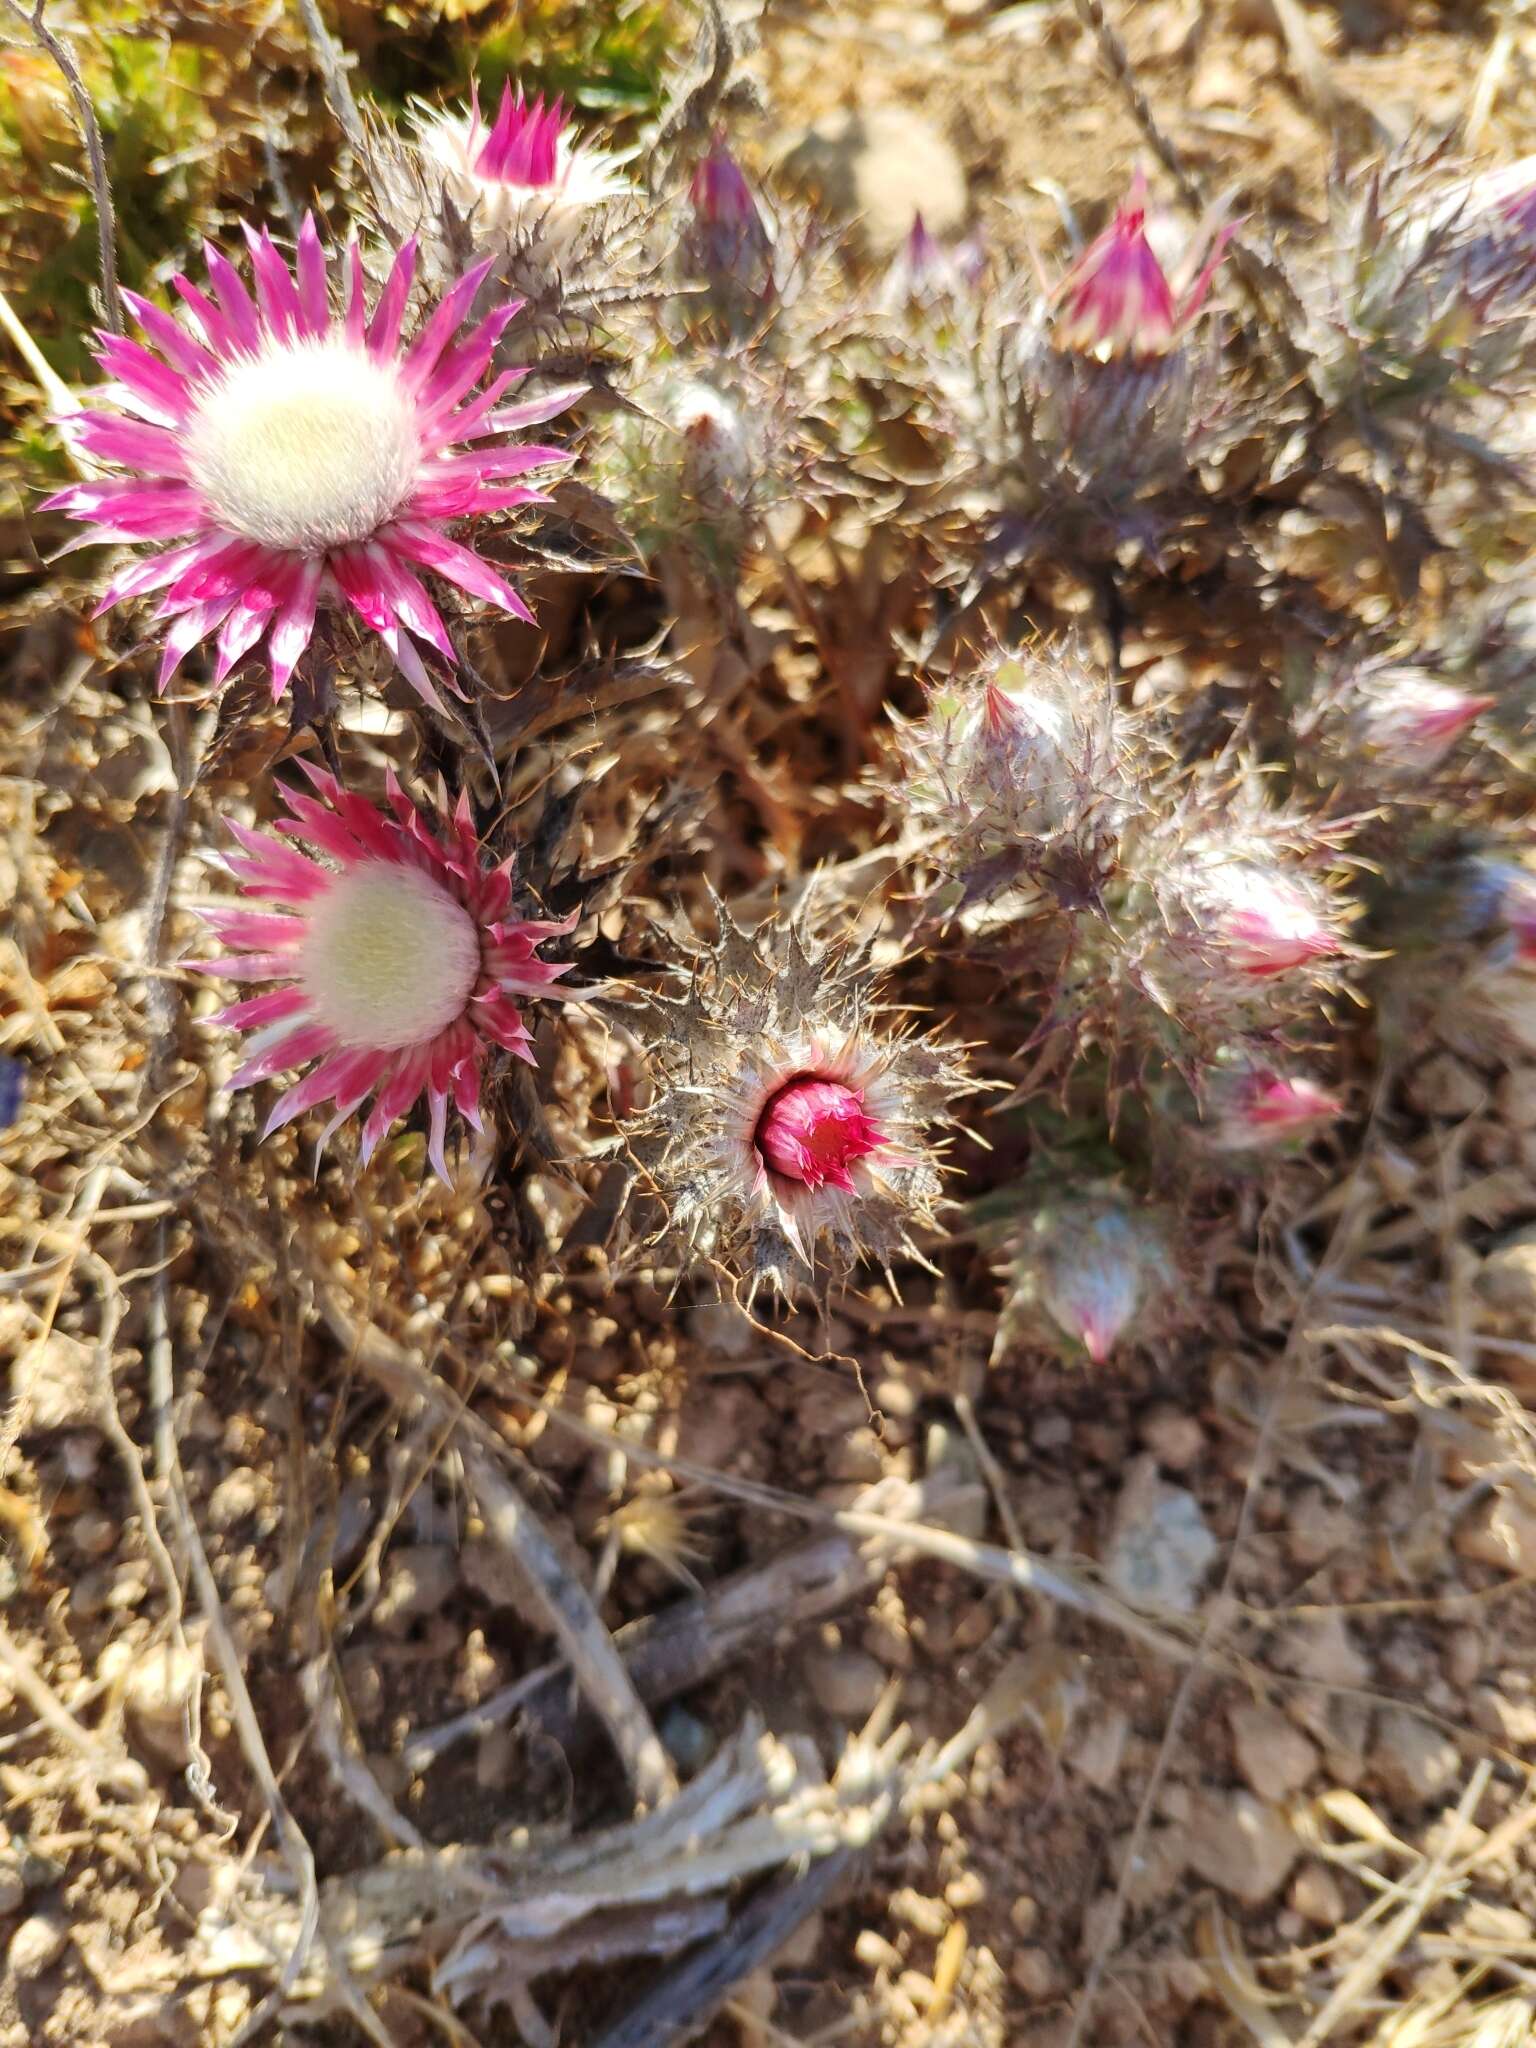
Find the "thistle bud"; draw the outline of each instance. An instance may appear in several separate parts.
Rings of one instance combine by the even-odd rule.
[[[695,170],[688,191],[693,216],[679,244],[683,268],[742,310],[767,296],[772,285],[772,241],[756,198],[719,128],[715,131],[709,150]]]
[[[1092,894],[1094,875],[1112,841],[1125,809],[1120,718],[1106,685],[1073,656],[1005,653],[973,676],[951,680],[932,692],[922,720],[892,719],[905,770],[904,798],[914,819],[949,872],[974,884],[988,877],[1049,874],[1078,899]]]
[[[1332,925],[1327,901],[1307,879],[1258,860],[1212,861],[1192,891],[1195,913],[1208,939],[1240,973],[1258,978],[1281,974],[1342,952],[1342,936]]]
[[[764,1108],[753,1140],[768,1172],[811,1189],[829,1186],[852,1195],[856,1190],[851,1168],[889,1142],[866,1109],[863,1092],[844,1081],[797,1076],[774,1094]]]
[[[1475,719],[1497,701],[1491,696],[1470,694],[1413,668],[1391,668],[1377,671],[1362,688],[1353,721],[1355,742],[1367,755],[1369,763],[1400,776],[1417,776],[1436,768]]]
[[[932,310],[961,299],[973,290],[985,259],[974,240],[953,250],[945,247],[931,234],[920,211],[914,214],[913,224],[887,270],[879,290],[879,304],[886,313]]]
[[[1058,282],[1051,296],[1053,346],[1105,362],[1118,357],[1144,362],[1164,356],[1176,347],[1202,309],[1233,228],[1229,226],[1191,242],[1171,276],[1155,252],[1147,231],[1146,179],[1139,170],[1111,223]]]
[[[1306,1076],[1285,1073],[1260,1060],[1240,1055],[1229,1060],[1214,1062],[1201,1079],[1200,1100],[1211,1143],[1220,1150],[1234,1152],[1264,1150],[1296,1143],[1311,1137],[1344,1112],[1339,1100]]]
[[[999,1349],[1006,1350],[1016,1338],[1063,1342],[1066,1359],[1104,1365],[1121,1343],[1134,1336],[1171,1285],[1174,1270],[1162,1225],[1147,1210],[1132,1208],[1118,1195],[1082,1198],[1042,1207],[1030,1219],[1010,1277],[1011,1286],[999,1332]]]

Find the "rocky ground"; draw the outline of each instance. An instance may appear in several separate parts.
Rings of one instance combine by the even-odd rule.
[[[520,1253],[532,1211],[559,1234],[579,1209],[559,1171],[527,1175],[513,1204],[425,1190],[402,1154],[360,1191],[334,1159],[313,1179],[291,1133],[227,1166],[254,1126],[196,1013],[213,1008],[172,965],[191,945],[209,798],[177,792],[208,731],[122,685],[134,652],[109,652],[67,567],[44,595],[15,536],[0,712],[0,888],[14,910],[0,953],[0,1046],[40,1077],[0,1152],[0,1349],[14,1361],[0,1467],[1,2048],[196,2048],[246,2037],[634,2047],[681,2037],[641,2018],[692,1943],[726,1943],[729,1989],[701,2040],[746,2047],[1111,2048],[1116,2044],[1511,2048],[1534,2037],[1536,1918],[1536,1068],[1423,1034],[1375,1043],[1350,1074],[1351,1121],[1225,1214],[1200,1322],[1085,1374],[1030,1352],[993,1363],[998,1286],[976,1245],[947,1245],[936,1268],[762,1323],[579,1249],[531,1280]],[[1139,134],[1070,6],[822,6],[770,7],[756,57],[755,147],[888,254],[920,203],[936,232],[959,232],[1006,195],[1007,231],[1027,240],[1117,190]],[[1508,158],[1536,140],[1535,51],[1471,9],[1150,4],[1118,9],[1139,81],[1190,164],[1246,201],[1314,205],[1332,137],[1485,102],[1479,147]],[[562,1571],[579,1580],[632,1669],[664,1753],[625,1766],[715,1786],[709,1822],[581,1846],[629,1815],[617,1753],[563,1678],[548,1592]],[[493,1988],[472,2029],[428,1983],[443,1959]],[[988,1063],[987,990],[956,977],[951,1012]],[[607,1057],[597,1023],[540,1056],[598,1069]],[[530,1503],[551,1548],[546,1582],[510,1523]],[[756,1952],[724,1910],[725,1899],[780,1915]],[[752,801],[794,801],[789,773]]]

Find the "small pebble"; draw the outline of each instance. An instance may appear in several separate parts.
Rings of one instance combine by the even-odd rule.
[[[1266,1703],[1245,1702],[1234,1707],[1229,1716],[1238,1770],[1250,1787],[1262,1799],[1278,1803],[1303,1788],[1316,1770],[1319,1760],[1317,1748],[1279,1709]]]
[[[1346,1912],[1342,1889],[1336,1877],[1326,1865],[1314,1861],[1304,1864],[1295,1877],[1288,1895],[1289,1904],[1302,1919],[1320,1927],[1336,1927],[1343,1923]]]
[[[869,1716],[884,1690],[888,1678],[882,1665],[864,1650],[846,1647],[812,1651],[806,1656],[804,1668],[807,1680],[818,1705],[828,1714],[840,1720],[861,1724]]]
[[[67,1922],[54,1913],[38,1913],[22,1921],[12,1936],[8,1951],[8,1963],[13,1975],[24,1981],[34,1979],[50,1969],[62,1954],[67,1940]]]
[[[1015,1987],[1027,1998],[1040,2002],[1052,1996],[1060,1987],[1063,1980],[1054,1960],[1045,1949],[1035,1946],[1026,1946],[1016,1953],[1010,1966],[1010,1978]]]
[[[1160,1407],[1151,1411],[1142,1421],[1139,1432],[1142,1441],[1164,1470],[1182,1472],[1191,1468],[1198,1463],[1205,1449],[1205,1434],[1199,1422],[1193,1417],[1168,1407]]]
[[[262,1483],[257,1473],[249,1467],[240,1467],[230,1472],[215,1487],[207,1503],[206,1517],[208,1524],[217,1532],[226,1533],[256,1513],[263,1500]]]

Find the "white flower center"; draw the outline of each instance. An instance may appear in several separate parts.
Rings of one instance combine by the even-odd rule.
[[[468,912],[434,879],[412,868],[376,860],[343,872],[310,912],[302,956],[302,980],[317,1016],[347,1047],[386,1050],[429,1042],[462,1014],[481,971],[479,932]]]
[[[187,429],[192,478],[223,526],[275,548],[310,554],[370,537],[400,509],[415,480],[421,456],[416,406],[393,367],[335,339],[273,345],[262,355],[237,361],[204,393]]]

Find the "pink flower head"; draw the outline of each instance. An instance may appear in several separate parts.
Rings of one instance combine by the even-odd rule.
[[[1341,952],[1341,938],[1329,923],[1310,889],[1300,880],[1253,862],[1231,862],[1214,867],[1202,890],[1201,919],[1215,943],[1241,972],[1258,978],[1277,974]]]
[[[1138,170],[1128,196],[1111,223],[1058,282],[1051,296],[1055,312],[1053,335],[1057,347],[1106,360],[1120,355],[1147,360],[1170,353],[1200,311],[1233,228],[1219,230],[1199,271],[1182,288],[1169,279],[1147,235],[1146,177]]]
[[[481,177],[505,184],[529,188],[547,187],[555,183],[561,137],[567,121],[563,101],[558,97],[546,102],[542,93],[529,103],[520,87],[515,95],[509,85],[504,88],[498,113],[475,157],[474,169]]]
[[[417,255],[414,238],[402,246],[370,316],[357,243],[348,245],[345,306],[332,310],[326,261],[312,217],[304,218],[292,274],[266,233],[247,230],[255,297],[220,250],[205,248],[213,297],[178,274],[173,281],[191,319],[184,323],[128,291],[123,295],[152,345],[103,334],[97,356],[111,380],[100,393],[116,410],[79,410],[60,424],[74,446],[131,474],[72,485],[47,502],[91,528],[91,541],[170,543],[112,579],[97,611],[155,590],[167,629],[158,683],[162,689],[191,648],[216,633],[215,683],[263,642],[276,701],[310,640],[320,602],[347,603],[376,631],[421,696],[439,702],[416,640],[456,666],[456,650],[420,574],[424,570],[525,621],[532,617],[516,590],[485,561],[447,534],[449,522],[547,499],[517,479],[571,460],[562,450],[500,439],[566,409],[580,387],[498,410],[498,401],[521,370],[482,380],[517,302],[502,304],[456,340],[491,266],[483,262],[456,282],[408,346],[400,338]]]
[[[495,120],[487,129],[474,92],[468,111],[425,108],[417,116],[422,151],[442,181],[445,194],[466,216],[475,235],[518,247],[524,254],[535,251],[558,270],[578,259],[600,232],[605,208],[632,190],[620,172],[619,162],[600,146],[583,141],[569,123],[561,100],[533,99],[506,87]]]
[[[1343,1114],[1341,1101],[1307,1077],[1284,1074],[1263,1064],[1244,1064],[1234,1068],[1219,1068],[1210,1076],[1209,1106],[1214,1110],[1213,1135],[1216,1143],[1226,1150],[1245,1150],[1279,1144],[1302,1137]]]
[[[856,1189],[849,1167],[887,1143],[875,1122],[866,1112],[863,1092],[843,1082],[799,1074],[769,1099],[758,1124],[754,1142],[769,1171],[814,1190],[827,1185],[851,1195]]]
[[[306,1076],[277,1099],[263,1136],[326,1101],[336,1106],[321,1143],[374,1092],[361,1139],[365,1164],[387,1129],[426,1092],[430,1117],[429,1158],[447,1182],[444,1142],[448,1102],[478,1131],[481,1072],[488,1043],[532,1063],[530,1036],[515,998],[547,994],[569,966],[541,961],[534,950],[545,939],[568,932],[576,921],[540,922],[511,916],[511,862],[484,869],[466,798],[438,829],[388,776],[388,814],[345,790],[331,775],[301,762],[318,796],[282,788],[290,816],[276,827],[283,840],[230,823],[242,852],[226,862],[248,891],[277,907],[208,909],[203,920],[232,953],[195,964],[197,971],[282,986],[236,1003],[212,1020],[258,1034],[231,1084],[239,1088],[314,1062]],[[286,842],[301,839],[338,865],[326,867]]]

